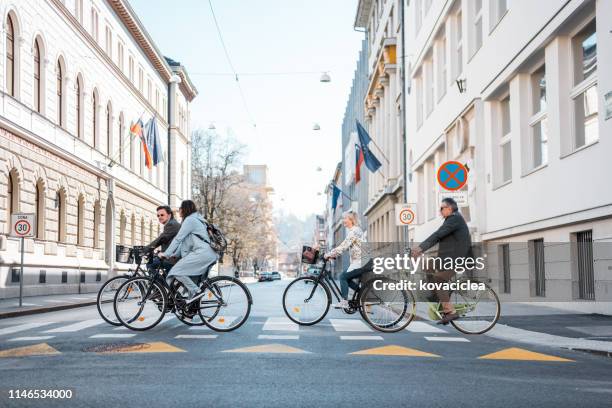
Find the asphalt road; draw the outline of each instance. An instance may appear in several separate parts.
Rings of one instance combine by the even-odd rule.
[[[235,332],[225,333],[191,329],[174,318],[143,334],[115,328],[99,319],[95,306],[23,317],[0,320],[0,407],[108,407],[127,406],[168,407],[342,407],[368,406],[383,407],[528,407],[609,407],[612,400],[612,358],[545,347],[536,347],[494,339],[487,336],[464,336],[449,327],[441,328],[429,322],[414,322],[402,333],[386,334],[370,331],[355,314],[350,316],[334,310],[315,327],[298,327],[284,322],[281,300],[286,281],[249,284],[254,300],[253,310],[246,324]],[[9,389],[72,389],[73,399],[9,399]],[[90,351],[111,344],[145,344],[144,352],[102,353]],[[525,361],[478,358],[501,351],[504,358],[531,358]],[[572,361],[542,361],[543,355]]]

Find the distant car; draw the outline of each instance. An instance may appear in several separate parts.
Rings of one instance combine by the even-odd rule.
[[[259,275],[258,281],[260,282],[269,281],[273,280],[270,272],[260,272]]]
[[[271,280],[281,280],[281,276],[279,272],[275,271],[274,271],[272,272],[271,273]]]

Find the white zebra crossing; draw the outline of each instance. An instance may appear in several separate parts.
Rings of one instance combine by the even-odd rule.
[[[372,329],[368,326],[362,321],[357,319],[329,319],[336,332],[372,332]]]
[[[8,327],[1,329],[0,330],[0,335],[10,334],[22,331],[24,331],[40,327],[54,323],[52,322],[37,322],[35,323],[28,323],[15,326]]]
[[[266,321],[262,329],[262,330],[267,331],[299,331],[299,325],[293,322],[285,317],[269,317]]]
[[[441,328],[435,327],[428,323],[416,321],[414,321],[407,326],[405,330],[415,333],[446,333],[446,331]]]
[[[44,331],[44,333],[67,333],[76,332],[81,330],[99,325],[106,322],[100,318],[91,319],[75,323],[50,330]]]

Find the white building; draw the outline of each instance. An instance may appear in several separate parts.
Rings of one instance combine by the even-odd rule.
[[[0,1],[2,24],[0,49],[0,298],[17,296],[19,286],[19,241],[9,236],[11,212],[33,212],[38,216],[37,238],[25,240],[24,294],[76,292],[92,290],[120,265],[115,264],[115,244],[136,245],[148,243],[160,231],[154,212],[158,205],[169,203],[175,207],[190,191],[189,104],[197,93],[181,64],[164,59],[126,0]],[[140,118],[145,122],[154,115],[157,120],[165,161],[150,170],[145,167],[141,142],[129,134],[130,123]]]
[[[366,121],[365,125],[374,143],[370,143],[370,148],[383,166],[374,174],[362,167],[368,178],[368,205],[362,212],[367,218],[368,241],[373,242],[391,242],[400,240],[402,236],[400,227],[396,227],[394,220],[395,204],[403,202],[402,153],[401,109],[402,87],[398,54],[401,49],[400,20],[400,0],[359,0],[354,27],[366,29],[367,37],[369,85],[365,96]]]
[[[489,274],[502,298],[550,301],[577,300],[571,307],[611,312],[609,304],[592,301],[612,301],[612,278],[609,271],[612,257],[612,184],[603,177],[612,147],[612,105],[612,37],[609,31],[612,24],[612,2],[589,0],[548,0],[544,1],[512,0],[465,0],[443,1],[411,0],[407,9],[406,20],[409,91],[407,113],[408,133],[409,201],[417,201],[417,224],[410,229],[411,240],[421,241],[440,225],[437,170],[444,161],[453,160],[468,164],[470,169],[467,188],[470,205],[460,208],[473,232],[473,240],[490,243]],[[461,94],[456,79],[465,90]]]

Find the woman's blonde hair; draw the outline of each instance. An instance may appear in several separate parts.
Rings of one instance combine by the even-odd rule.
[[[343,213],[343,215],[344,218],[349,218],[355,226],[359,226],[359,220],[358,216],[356,212],[352,210],[349,210]]]

